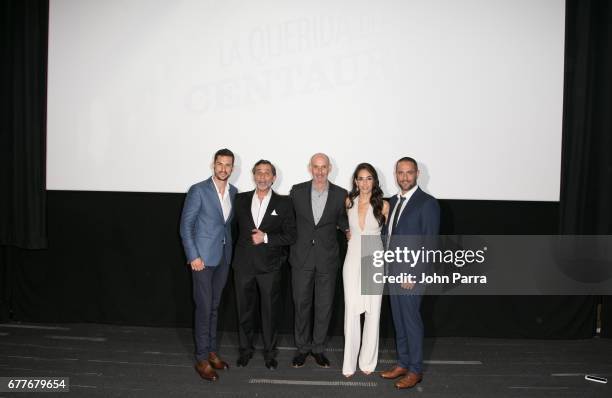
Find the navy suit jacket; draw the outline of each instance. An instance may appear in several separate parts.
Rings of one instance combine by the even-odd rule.
[[[190,187],[185,200],[180,223],[180,234],[188,263],[200,257],[206,267],[219,265],[224,252],[227,263],[231,263],[232,251],[232,243],[231,224],[233,215],[234,199],[238,189],[229,183],[228,187],[232,209],[227,221],[224,221],[222,207],[214,183],[211,177]]]
[[[424,246],[431,249],[436,243],[436,237],[439,233],[440,217],[440,209],[437,200],[417,187],[416,191],[413,193],[400,216],[397,224],[390,239],[384,236],[383,241],[388,242],[388,250],[394,250],[398,247],[410,246],[411,249],[417,250]],[[407,265],[402,263],[389,263],[387,272],[393,275],[397,275],[403,272],[411,271],[417,275],[427,270],[422,263],[414,268],[407,268]],[[414,291],[404,291],[393,284],[393,287],[403,294],[410,293],[418,293],[422,292],[422,286],[417,287]],[[396,194],[390,200],[390,216],[399,199]],[[389,224],[387,222],[383,231],[385,235],[388,233]]]
[[[426,193],[419,188],[413,193],[400,216],[397,224],[394,230],[394,235],[438,235],[440,222],[440,209],[437,200],[432,196]],[[389,200],[390,208],[390,216],[399,198],[395,195]],[[389,223],[387,223],[382,233],[387,234]]]

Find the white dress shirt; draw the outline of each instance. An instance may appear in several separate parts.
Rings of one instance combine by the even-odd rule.
[[[268,205],[270,201],[272,193],[272,189],[269,190],[265,197],[260,201],[256,191],[254,192],[251,205],[252,218],[257,229],[258,229],[264,217],[267,210]],[[264,233],[264,243],[268,244],[268,238],[267,233]]]
[[[252,217],[256,228],[260,228],[259,227],[263,219],[270,201],[272,193],[272,189],[270,189],[264,198],[260,201],[256,191],[254,192],[252,200],[251,207]]]
[[[226,222],[231,212],[232,207],[229,192],[229,184],[226,184],[226,188],[222,196],[218,186],[216,182],[214,176],[212,179],[214,185],[221,205],[224,221]]]

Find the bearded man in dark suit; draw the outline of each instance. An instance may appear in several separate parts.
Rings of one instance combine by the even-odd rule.
[[[423,239],[427,240],[439,234],[440,218],[440,209],[437,200],[432,196],[422,190],[417,184],[419,173],[418,165],[415,159],[408,157],[403,157],[396,162],[395,175],[400,191],[389,200],[391,212],[387,223],[383,229],[388,250],[395,251],[401,243],[403,238],[412,237],[417,240]],[[390,286],[390,300],[396,336],[396,342],[398,362],[393,368],[380,374],[384,379],[394,379],[401,377],[395,384],[396,389],[412,388],[422,380],[423,345],[424,329],[420,311],[424,285],[407,282],[397,286]],[[391,274],[398,274],[402,269],[395,264],[390,264]]]

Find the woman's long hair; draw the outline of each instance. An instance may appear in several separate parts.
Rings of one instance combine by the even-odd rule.
[[[373,185],[371,194],[370,203],[373,209],[373,213],[380,226],[384,225],[385,219],[382,213],[383,205],[383,193],[380,187],[377,172],[371,164],[367,163],[359,163],[357,166],[353,174],[352,181],[352,188],[348,196],[349,202],[347,208],[352,208],[354,204],[354,200],[360,193],[356,182],[358,175],[361,170],[365,170],[371,174],[373,178]]]

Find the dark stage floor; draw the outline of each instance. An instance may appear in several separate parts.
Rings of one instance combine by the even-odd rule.
[[[294,352],[291,336],[282,336],[279,346],[279,368],[273,372],[265,368],[262,353],[257,353],[246,368],[232,368],[221,373],[219,382],[213,383],[200,380],[193,368],[193,343],[190,329],[136,327],[86,324],[42,325],[0,324],[0,377],[70,377],[70,396],[87,397],[96,396],[155,397],[179,396],[318,397],[398,396],[461,397],[612,397],[612,387],[608,384],[593,383],[584,379],[584,374],[594,374],[610,378],[612,374],[612,339],[572,340],[517,340],[470,338],[446,338],[426,339],[425,358],[425,376],[423,382],[411,390],[395,391],[392,382],[382,379],[376,374],[368,376],[359,374],[348,380],[341,375],[343,339],[331,338],[329,356],[333,366],[328,369],[319,368],[310,357],[304,368],[294,369],[289,365]],[[236,334],[224,333],[221,339],[221,355],[234,365],[237,357]],[[377,371],[394,364],[393,341],[382,341]],[[16,395],[0,391],[0,397]],[[34,393],[22,393],[17,396],[32,396]]]

